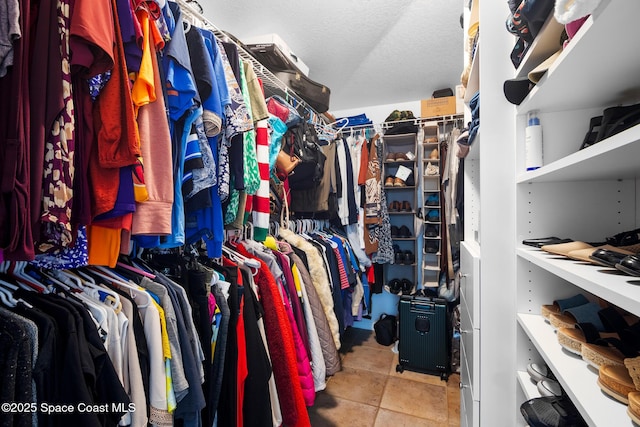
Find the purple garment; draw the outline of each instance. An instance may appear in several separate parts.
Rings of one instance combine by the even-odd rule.
[[[96,221],[119,217],[135,211],[135,201],[133,181],[131,166],[128,166],[120,168],[120,182],[116,201],[113,209],[100,215],[95,218]]]
[[[137,34],[135,25],[133,12],[129,0],[116,0],[116,5],[125,54],[125,58],[128,72],[139,72],[142,56],[142,49],[137,42]]]

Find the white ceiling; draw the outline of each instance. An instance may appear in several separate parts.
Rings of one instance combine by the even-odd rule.
[[[463,65],[463,33],[460,23],[464,0],[316,0],[306,1],[284,0],[263,0],[201,1],[207,18],[219,28],[229,32],[239,39],[276,32],[310,69],[310,78],[329,87],[331,91],[330,111],[418,100],[431,97],[433,90],[449,87],[453,89],[459,83]]]

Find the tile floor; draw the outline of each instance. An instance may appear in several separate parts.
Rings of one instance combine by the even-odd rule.
[[[399,356],[392,352],[390,347],[381,346],[375,341],[373,331],[351,328],[343,335],[343,347],[340,351],[343,369],[328,380],[326,390],[316,394],[315,406],[308,408],[312,427],[443,427],[460,426],[460,405],[459,374],[452,374],[447,382],[441,381],[439,376],[428,375],[404,370],[402,374],[395,372]]]

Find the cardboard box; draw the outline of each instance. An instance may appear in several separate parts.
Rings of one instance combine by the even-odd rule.
[[[451,115],[456,114],[456,96],[451,96],[449,97],[436,98],[421,100],[421,117],[433,117],[447,115]]]

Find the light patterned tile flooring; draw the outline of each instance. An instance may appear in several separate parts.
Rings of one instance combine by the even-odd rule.
[[[448,382],[442,381],[439,376],[429,375],[408,371],[397,373],[398,355],[392,352],[392,348],[378,345],[372,331],[351,328],[345,332],[341,353],[343,369],[328,380],[326,390],[317,393],[315,405],[309,409],[311,424],[315,427],[447,427],[460,426],[460,405],[459,374],[451,374]]]

